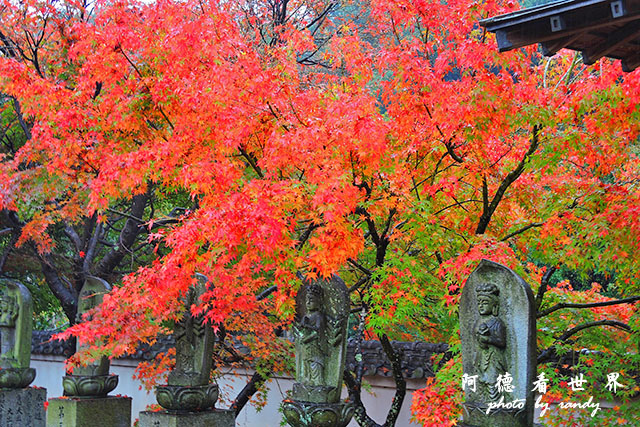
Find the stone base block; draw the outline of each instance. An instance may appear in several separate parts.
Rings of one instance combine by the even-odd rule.
[[[29,387],[21,389],[0,389],[0,427],[13,427],[17,426],[24,427],[45,427],[45,413],[46,389]]]
[[[157,412],[147,411],[140,412],[139,421],[139,427],[235,427],[235,412],[231,410],[225,410],[216,409],[208,411],[180,413],[170,413],[166,411],[161,411]]]
[[[110,427],[131,427],[131,397],[112,397],[108,396],[103,398],[54,398],[49,400],[49,405],[47,411],[47,427],[87,427],[91,426]]]

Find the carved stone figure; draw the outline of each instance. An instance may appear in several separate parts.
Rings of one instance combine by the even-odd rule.
[[[478,382],[479,393],[484,401],[498,401],[501,396],[508,398],[509,394],[504,392],[500,393],[496,385],[499,377],[507,372],[507,367],[504,354],[506,343],[506,332],[505,325],[499,317],[499,290],[496,285],[489,283],[476,287],[478,310],[480,317],[475,329],[479,347],[477,364],[479,377]]]
[[[3,359],[10,360],[8,359],[14,360],[15,332],[16,321],[18,314],[18,305],[16,297],[8,293],[8,290],[3,289],[0,292],[0,352]]]
[[[532,389],[536,371],[535,313],[531,289],[519,276],[505,266],[483,259],[479,266],[469,277],[462,291],[459,310],[463,369],[463,377],[475,379],[466,385],[462,427],[529,427],[533,425],[533,415],[534,403]]]
[[[19,282],[2,279],[0,283],[0,388],[25,388],[35,379],[35,370],[30,366],[32,323],[32,301],[30,293],[26,287]]]
[[[347,288],[342,280],[335,276],[329,280],[306,281],[300,289],[296,299],[296,319],[293,327],[296,350],[296,382],[293,387],[292,399],[284,401],[284,415],[291,426],[342,426],[347,424],[351,418],[353,409],[351,405],[340,401],[340,394],[342,386],[342,378],[346,356],[346,333],[349,304]]]
[[[176,342],[176,365],[168,377],[168,384],[183,386],[197,386],[209,384],[212,365],[214,334],[212,327],[205,319],[203,315],[193,316],[190,310],[191,306],[200,303],[200,297],[206,290],[207,278],[198,274],[198,284],[190,289],[184,297],[185,310],[182,319],[174,325],[174,335]]]
[[[73,369],[73,374],[63,377],[63,385],[65,396],[82,397],[104,397],[118,385],[118,377],[115,375],[109,375],[109,360],[105,355],[98,360]],[[90,320],[84,315],[101,304],[105,294],[111,290],[111,286],[105,281],[96,277],[88,277],[80,290],[76,318],[77,323]],[[86,349],[85,345],[77,344],[76,350],[79,351]]]
[[[300,383],[312,386],[322,386],[324,382],[324,375],[325,357],[327,346],[327,341],[325,337],[326,327],[326,316],[321,312],[322,296],[322,290],[319,286],[315,285],[309,288],[306,297],[306,313],[302,318],[299,324],[294,325],[295,330],[299,344],[301,356],[297,365],[297,378],[300,378]]]
[[[156,398],[159,404],[166,409],[174,411],[191,411],[204,410],[213,406],[218,396],[218,385],[209,383],[213,361],[214,330],[203,315],[195,316],[191,313],[191,306],[200,302],[200,298],[207,290],[207,278],[199,273],[197,276],[198,282],[186,294],[183,299],[185,307],[182,318],[174,325],[174,334],[176,342],[176,365],[169,375],[167,386],[160,386],[156,388]]]
[[[84,315],[102,303],[103,296],[111,290],[111,286],[105,281],[96,277],[90,277],[85,282],[79,293],[78,304],[78,308],[76,314],[76,322],[80,323],[91,319]],[[109,358],[103,357],[99,360],[84,366],[80,366],[74,369],[74,375],[95,376],[109,374]],[[77,351],[84,350],[86,346],[77,345]]]

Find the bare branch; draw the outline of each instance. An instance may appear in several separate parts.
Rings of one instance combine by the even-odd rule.
[[[400,352],[394,350],[386,334],[384,334],[379,336],[382,347],[390,361],[394,379],[396,386],[396,390],[392,402],[391,407],[388,413],[384,426],[394,426],[400,413],[401,408],[406,394],[406,381],[403,376],[401,364],[402,356]]]
[[[553,266],[547,270],[543,276],[537,293],[535,302],[536,312],[538,311],[542,303],[542,301],[548,287],[548,284],[551,277],[557,269],[557,267]],[[537,317],[541,317],[538,314]]]
[[[373,273],[368,269],[360,264],[355,260],[351,258],[347,259],[348,263],[355,267],[359,270],[364,273],[369,277],[372,276]]]
[[[500,240],[504,242],[511,238],[515,236],[523,233],[528,230],[532,228],[540,227],[545,224],[544,223],[538,222],[534,222],[512,232],[507,235],[501,239]]]
[[[565,341],[570,337],[583,330],[588,328],[600,326],[611,326],[625,331],[629,331],[631,330],[630,326],[624,323],[618,321],[612,320],[604,319],[597,321],[584,323],[573,328],[568,330],[555,341],[560,342]]]
[[[578,309],[601,307],[622,304],[627,304],[634,303],[640,300],[640,296],[636,296],[628,298],[608,301],[591,303],[560,303],[555,305],[550,308],[543,311],[537,314],[537,319],[548,315],[558,310],[568,308],[580,308]]]
[[[538,148],[539,144],[539,139],[540,125],[533,125],[532,134],[529,147],[527,151],[516,168],[509,173],[504,179],[496,191],[493,198],[488,205],[488,199],[487,182],[483,180],[483,197],[485,201],[484,208],[475,233],[478,234],[484,234],[494,213],[510,185],[517,180],[522,173],[528,160]]]

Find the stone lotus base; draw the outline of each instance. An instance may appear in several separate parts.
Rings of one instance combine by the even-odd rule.
[[[313,402],[317,403],[332,402],[336,402],[340,400],[340,395],[341,389],[336,387],[326,386],[311,386],[297,382],[293,384],[292,393],[292,400],[304,402]]]
[[[235,427],[235,412],[231,410],[224,410],[214,409],[212,410],[194,412],[176,413],[165,411],[154,412],[150,411],[146,411],[140,412],[138,427]]]
[[[470,402],[463,404],[463,423],[460,424],[461,427],[533,427],[532,420],[527,419],[527,412],[524,408],[508,409],[501,408],[492,410],[486,415],[487,406]]]
[[[92,426],[99,427],[131,427],[131,397],[110,397],[100,398],[56,398],[50,399],[47,411],[47,427],[88,427]]]
[[[66,396],[78,398],[102,398],[106,397],[108,393],[114,390],[118,383],[118,375],[112,375],[86,376],[76,375],[68,375],[63,378],[63,383],[64,395]]]
[[[283,401],[283,413],[288,424],[293,427],[345,427],[350,421],[353,415],[354,409],[352,404],[348,402],[326,403],[307,402],[287,399]]]
[[[45,415],[46,389],[42,388],[33,388],[14,389],[0,389],[0,427],[45,427]]]
[[[167,410],[175,412],[183,412],[202,411],[213,407],[218,397],[219,390],[217,384],[210,384],[201,386],[187,386],[165,385],[156,387],[156,399],[159,404]]]
[[[36,372],[34,368],[2,368],[0,371],[0,388],[4,388],[19,389],[27,387],[35,378]]]

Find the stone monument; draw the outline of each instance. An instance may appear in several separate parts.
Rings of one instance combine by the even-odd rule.
[[[206,292],[208,280],[204,275],[196,274],[197,282],[184,297],[185,308],[182,318],[174,325],[174,334],[176,345],[176,361],[175,366],[168,376],[167,385],[156,386],[156,400],[166,410],[157,412],[145,411],[140,413],[140,427],[175,427],[200,426],[231,427],[235,426],[235,411],[229,410],[213,409],[218,396],[218,386],[210,380],[213,361],[214,331],[203,315],[193,316],[191,312],[191,306],[200,302],[200,297]]]
[[[131,397],[108,396],[108,393],[114,390],[118,383],[118,375],[109,374],[109,359],[105,355],[98,360],[73,369],[73,374],[63,376],[64,398],[54,398],[49,400],[49,406],[47,414],[47,426],[81,427],[91,425],[99,425],[107,427],[129,427],[131,422]],[[102,303],[103,296],[112,289],[106,281],[96,277],[88,277],[79,294],[76,322],[87,321],[85,314]],[[86,347],[78,344],[75,351],[82,351]]]
[[[465,401],[463,409],[463,427],[533,427],[533,383],[536,373],[536,318],[533,294],[528,284],[513,271],[502,265],[483,259],[479,266],[469,277],[462,291],[459,308],[463,370],[463,388],[465,392]]]
[[[25,427],[43,427],[45,423],[45,413],[46,389],[27,387],[35,378],[35,369],[30,367],[32,324],[32,298],[27,288],[19,282],[3,279],[0,283],[0,427],[20,426]]]
[[[337,275],[327,280],[305,281],[298,292],[296,299],[296,318],[293,327],[295,337],[296,381],[293,386],[292,398],[283,401],[283,411],[287,422],[294,427],[343,427],[348,424],[353,414],[353,406],[347,402],[340,401],[346,356],[347,323],[350,305],[348,291],[343,281]]]

